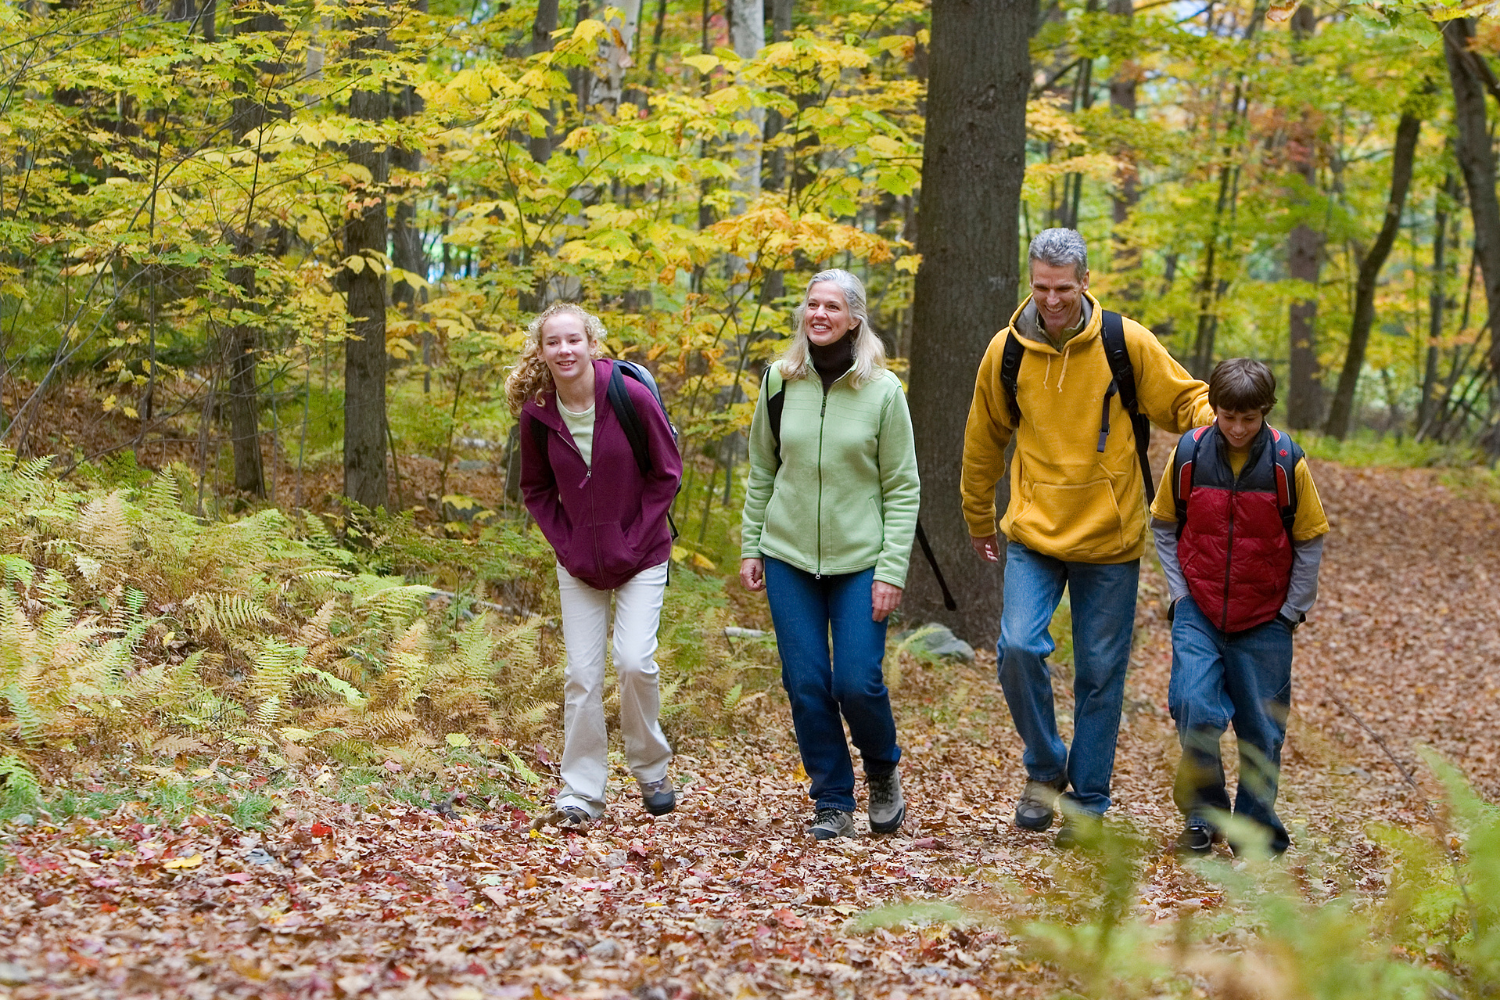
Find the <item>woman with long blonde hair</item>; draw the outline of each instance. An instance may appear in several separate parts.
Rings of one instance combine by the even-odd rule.
[[[506,398],[520,422],[521,489],[527,508],[555,551],[566,656],[562,786],[552,812],[538,820],[567,828],[582,828],[603,815],[608,771],[603,692],[611,597],[614,602],[613,651],[620,695],[620,718],[626,756],[648,812],[659,816],[675,809],[675,793],[667,773],[672,753],[659,724],[659,681],[654,656],[671,546],[667,515],[681,477],[681,461],[671,427],[653,392],[637,379],[620,376],[615,363],[598,357],[605,330],[598,318],[575,304],[557,302],[531,322],[520,360],[505,382]],[[610,397],[611,379],[645,442],[639,456]]]
[[[915,531],[920,492],[912,429],[902,385],[884,366],[884,350],[869,321],[863,284],[852,273],[834,268],[813,276],[798,311],[793,344],[782,358],[769,367],[753,416],[749,445],[750,473],[743,513],[741,581],[748,590],[766,590],[802,760],[816,814],[808,832],[818,840],[854,836],[855,778],[844,730],[845,721],[861,756],[869,790],[867,815],[872,833],[894,833],[905,819],[905,804],[897,768],[900,754],[889,696],[882,674],[887,618],[900,602]]]

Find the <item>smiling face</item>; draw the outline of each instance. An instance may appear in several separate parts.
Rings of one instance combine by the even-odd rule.
[[[1056,334],[1076,324],[1081,314],[1082,298],[1088,287],[1089,273],[1086,269],[1080,279],[1073,265],[1056,265],[1033,259],[1029,261],[1031,292],[1040,318],[1049,333]]]
[[[1260,430],[1264,422],[1263,414],[1259,410],[1237,411],[1216,408],[1215,412],[1217,427],[1231,447],[1237,450],[1242,450],[1248,447]]]
[[[575,313],[561,312],[547,319],[541,333],[541,354],[550,371],[556,384],[560,387],[573,384],[591,370],[592,345],[583,318]]]
[[[819,346],[826,346],[837,342],[854,326],[856,321],[850,312],[843,292],[835,283],[823,281],[813,284],[809,290],[805,306],[804,323],[809,341]]]

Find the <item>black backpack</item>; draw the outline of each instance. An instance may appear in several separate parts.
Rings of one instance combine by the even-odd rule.
[[[1296,484],[1296,466],[1306,453],[1288,436],[1272,428],[1268,428],[1274,437],[1271,444],[1273,461],[1278,469],[1277,482],[1279,515],[1288,538],[1292,539],[1299,499]],[[1191,431],[1178,442],[1173,459],[1172,485],[1177,537],[1181,537],[1186,524],[1189,498],[1193,489],[1196,466],[1196,455],[1200,439],[1210,430],[1210,425]]]
[[[781,423],[785,400],[785,380],[777,361],[767,366],[763,379],[762,393],[766,401],[767,415],[774,444],[774,452],[778,467],[781,461]],[[937,580],[943,597],[945,608],[950,611],[956,610],[956,602],[949,589],[919,519],[915,531],[916,539]]]
[[[1104,451],[1110,427],[1110,400],[1117,392],[1123,408],[1129,413],[1134,433],[1137,454],[1143,477],[1147,508],[1154,501],[1156,488],[1149,461],[1150,419],[1139,411],[1134,371],[1125,340],[1121,314],[1102,310],[1101,340],[1113,378],[1103,397],[1101,424],[1097,452]],[[1017,400],[1018,373],[1026,349],[1014,332],[1009,332],[1000,366],[1000,380],[1006,392],[1009,410],[1014,422],[1019,424],[1022,416]]]

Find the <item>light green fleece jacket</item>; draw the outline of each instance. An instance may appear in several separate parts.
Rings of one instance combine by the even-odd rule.
[[[901,382],[893,373],[881,369],[867,385],[855,388],[851,369],[825,392],[818,377],[786,379],[781,424],[780,460],[778,464],[764,391],[756,404],[749,439],[749,480],[742,520],[742,558],[772,557],[809,573],[835,575],[875,568],[874,579],[903,588],[921,499],[911,420]]]

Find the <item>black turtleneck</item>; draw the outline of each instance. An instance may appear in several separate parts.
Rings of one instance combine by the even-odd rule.
[[[808,347],[812,362],[822,381],[826,393],[835,381],[849,371],[853,364],[854,356],[854,345],[857,333],[857,328],[845,334],[840,340],[828,345],[818,345],[809,341]]]

